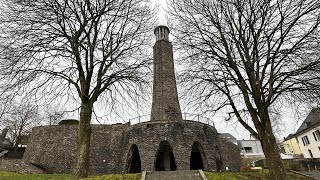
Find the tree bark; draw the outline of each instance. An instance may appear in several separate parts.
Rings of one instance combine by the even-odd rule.
[[[84,178],[88,177],[89,171],[89,162],[90,148],[91,128],[90,124],[92,115],[92,108],[93,104],[88,101],[82,101],[80,115],[80,120],[78,129],[77,140],[77,161],[73,172],[73,176],[76,178]]]
[[[19,150],[18,146],[20,142],[20,135],[18,135],[15,143],[14,144],[14,152],[18,152],[18,148]]]
[[[287,179],[287,175],[282,161],[280,155],[276,141],[275,137],[272,131],[271,123],[267,123],[268,125],[259,132],[261,144],[265,155],[267,164],[269,169],[269,172],[271,179],[276,180],[285,180]]]
[[[16,140],[14,144],[14,152],[18,152],[18,146],[21,140],[21,136],[22,128],[24,126],[21,125],[17,134]]]

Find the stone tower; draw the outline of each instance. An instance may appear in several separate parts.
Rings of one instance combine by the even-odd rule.
[[[156,38],[156,42],[153,48],[154,60],[154,71],[153,92],[153,96],[151,116],[151,121],[178,121],[182,120],[182,116],[179,103],[176,85],[173,57],[172,45],[169,41],[169,28],[165,26],[157,26],[154,31]]]
[[[122,124],[92,124],[92,137],[90,155],[90,164],[89,166],[90,174],[104,174],[135,173],[146,171],[161,171],[190,170],[221,171],[227,168],[232,171],[239,171],[241,163],[240,150],[238,146],[220,137],[215,127],[201,122],[189,120],[183,122],[178,99],[174,70],[172,47],[168,37],[169,33],[168,27],[164,26],[160,26],[155,29],[156,41],[154,48],[154,82],[151,121],[143,122],[135,124],[128,123]],[[78,126],[76,125],[59,123],[59,125],[53,125],[34,127],[31,134],[28,142],[28,146],[23,157],[24,162],[48,169],[53,173],[70,173],[75,163],[77,143],[76,144]]]

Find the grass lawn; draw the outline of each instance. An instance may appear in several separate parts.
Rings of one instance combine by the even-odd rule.
[[[86,179],[93,180],[141,180],[141,173],[137,174],[115,174],[105,175],[93,177],[86,178]]]
[[[267,180],[268,175],[268,171],[264,170],[263,172],[252,171],[234,172],[205,172],[205,176],[206,175],[208,180],[252,180],[250,179],[259,180]],[[1,172],[0,173],[0,179],[3,180],[59,180],[67,180],[71,179],[71,175],[67,174],[22,174],[10,172],[3,171]],[[95,176],[87,178],[89,180],[140,180],[141,178],[141,174],[109,174],[111,175],[107,175]],[[290,179],[299,180],[307,180],[311,179],[309,178],[289,172],[288,174],[289,174]]]
[[[12,172],[2,171],[0,173],[0,179],[3,180],[38,180],[52,180],[57,179],[61,180],[66,179],[70,179],[71,176],[66,174],[21,174]]]
[[[71,175],[69,174],[21,174],[17,173],[0,171],[0,180],[69,180],[71,179]],[[110,175],[92,176],[94,177],[84,178],[87,180],[140,180],[141,178],[141,174],[108,174]]]
[[[250,179],[259,180],[268,180],[270,179],[268,175],[268,170],[263,170],[262,172],[260,171],[250,171],[232,172],[204,172],[207,177],[208,180],[252,180]],[[300,175],[290,172],[288,172],[289,178],[289,179],[298,180],[310,180],[310,178]]]

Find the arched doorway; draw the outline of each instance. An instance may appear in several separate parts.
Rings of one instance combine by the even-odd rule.
[[[156,157],[155,167],[155,171],[167,171],[176,170],[176,164],[175,159],[173,154],[172,149],[170,145],[167,141],[162,141],[159,146]]]
[[[203,153],[203,149],[199,142],[198,143],[197,141],[193,143],[191,151],[190,162],[190,170],[197,170],[199,169],[204,170],[203,159],[202,155]]]
[[[223,164],[219,148],[218,147],[217,145],[215,148],[215,152],[216,166],[218,172],[222,171],[223,169]]]
[[[127,163],[127,172],[130,173],[140,173],[141,171],[141,164],[140,155],[138,149],[138,147],[134,144],[133,144],[130,149],[128,154]]]

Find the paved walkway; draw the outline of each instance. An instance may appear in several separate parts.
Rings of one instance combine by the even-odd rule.
[[[298,173],[302,174],[307,175],[316,179],[320,180],[320,171],[299,171]]]
[[[203,180],[202,175],[201,177],[200,171],[196,170],[182,170],[178,171],[159,171],[147,172],[145,178],[145,180]]]

